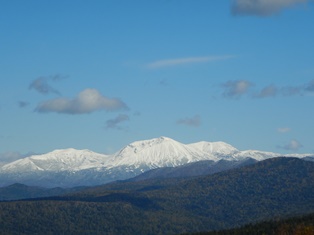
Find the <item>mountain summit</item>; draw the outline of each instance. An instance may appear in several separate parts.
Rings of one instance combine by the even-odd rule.
[[[117,153],[113,155],[112,164],[113,166],[126,165],[134,165],[138,166],[145,165],[149,166],[150,168],[163,167],[171,167],[181,165],[192,162],[206,159],[209,160],[217,160],[215,157],[205,153],[205,152],[200,149],[187,145],[181,143],[167,137],[160,137],[153,139],[133,142],[122,149]]]
[[[281,154],[268,152],[264,152],[253,150],[240,151],[227,143],[221,142],[205,142],[205,141],[189,144],[184,144],[167,137],[161,137],[153,139],[133,142],[126,146],[116,153],[111,155],[107,155],[93,152],[89,150],[66,149],[56,150],[46,154],[31,156],[0,166],[0,186],[3,186],[15,183],[22,183],[30,185],[53,187],[59,186],[66,187],[102,184],[117,180],[130,178],[148,170],[163,167],[174,167],[204,160],[218,161],[223,160],[241,161],[247,158],[252,158],[259,161],[270,158],[282,156]],[[291,154],[284,156],[302,158],[308,156],[314,157],[314,154]]]
[[[1,172],[13,172],[17,170],[28,171],[36,170],[43,171],[77,171],[81,170],[95,167],[99,167],[105,165],[106,161],[109,157],[108,155],[101,154],[93,152],[89,150],[78,150],[71,148],[67,149],[55,150],[49,153],[40,155],[36,155],[24,158],[10,163],[5,165],[1,168]]]

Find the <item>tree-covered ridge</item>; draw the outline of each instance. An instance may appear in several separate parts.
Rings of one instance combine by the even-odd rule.
[[[278,220],[269,221],[265,221],[255,224],[249,224],[242,227],[226,230],[207,232],[202,232],[190,234],[188,235],[253,235],[251,234],[258,235],[314,235],[314,213],[308,215]],[[189,234],[184,234],[187,235]]]
[[[0,201],[17,200],[23,199],[26,198],[34,198],[52,196],[60,195],[64,194],[78,191],[82,190],[87,187],[64,188],[45,188],[34,186],[28,186],[23,184],[15,183],[16,184],[8,185],[10,186],[0,188]]]
[[[256,164],[212,175],[182,179],[158,179],[135,182],[121,182],[92,188],[63,197],[55,197],[0,203],[0,234],[115,234],[175,234],[219,230],[242,226],[246,224],[278,218],[290,217],[314,212],[314,163],[292,158],[277,158],[263,161]]]

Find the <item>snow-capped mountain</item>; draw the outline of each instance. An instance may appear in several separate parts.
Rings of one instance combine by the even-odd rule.
[[[161,137],[153,139],[134,142],[126,146],[116,153],[111,155],[107,155],[93,152],[89,150],[80,150],[72,149],[56,150],[46,154],[31,156],[0,166],[0,186],[3,186],[14,183],[22,183],[32,185],[51,187],[61,186],[66,187],[85,185],[94,185],[107,183],[112,181],[130,178],[148,170],[161,167],[173,167],[203,160],[210,160],[214,161],[225,160],[240,161],[248,158],[252,158],[259,161],[269,158],[282,156],[281,154],[269,152],[265,152],[253,150],[240,151],[227,143],[221,142],[201,142],[189,144],[184,144],[166,137]],[[284,156],[302,158],[308,156],[314,157],[314,154],[290,154]]]
[[[203,141],[195,143],[194,143],[187,145],[198,150],[201,150],[203,153],[203,155],[211,156],[212,154],[213,158],[209,160],[219,160],[223,159],[228,160],[230,159],[234,160],[234,154],[238,153],[240,151],[229,144],[228,144],[224,142],[209,142]]]
[[[256,160],[260,161],[271,158],[278,157],[283,157],[281,156],[288,157],[302,158],[309,157],[314,157],[314,154],[284,154],[269,152],[254,150],[246,150],[244,151],[240,151],[233,154],[233,158],[238,160],[248,158],[252,158]]]
[[[188,163],[206,159],[209,160],[217,160],[215,156],[210,153],[208,154],[200,149],[187,145],[181,143],[169,138],[165,137],[161,137],[154,139],[134,142],[128,145],[122,149],[117,153],[113,155],[112,161],[110,162],[112,167],[124,165],[130,165],[138,167],[145,165],[151,168],[182,165]]]
[[[61,171],[77,171],[92,168],[103,167],[110,156],[93,152],[89,150],[78,150],[71,148],[69,149],[55,150],[49,153],[40,155],[36,155],[15,161],[5,165],[1,167],[1,172],[15,172],[16,170],[23,171],[32,171],[36,170],[41,171],[52,171],[56,172]]]

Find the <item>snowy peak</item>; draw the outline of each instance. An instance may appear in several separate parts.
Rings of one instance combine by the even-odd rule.
[[[62,171],[67,170],[74,171],[96,167],[104,166],[108,159],[108,155],[100,154],[96,153],[89,150],[78,150],[71,148],[67,149],[55,150],[49,153],[40,155],[36,155],[32,156],[4,165],[2,168],[3,171],[13,171],[17,169],[27,171],[39,170],[44,171]]]
[[[192,148],[187,145],[183,144],[172,139],[167,137],[160,137],[153,139],[133,142],[124,148],[114,155],[113,159],[112,166],[123,165],[147,165],[151,167],[155,167],[174,166],[181,165],[193,161],[202,160],[203,155],[202,151]]]
[[[28,158],[23,158],[25,159],[20,159],[10,163],[6,164],[1,167],[1,173],[20,172],[26,172],[39,171],[43,171],[43,169],[38,166]]]
[[[260,161],[269,158],[281,156],[281,154],[275,153],[258,151],[254,150],[240,151],[231,145],[224,142],[209,142],[203,141],[190,144],[184,144],[167,137],[161,136],[162,137],[147,140],[137,141],[129,144],[113,155],[107,155],[101,154],[88,150],[77,150],[72,148],[55,150],[49,153],[40,155],[36,155],[29,157],[1,166],[1,172],[21,172],[44,171],[56,172],[65,171],[75,172],[80,170],[105,168],[110,169],[123,166],[129,169],[150,169],[160,167],[184,165],[184,164],[203,160],[210,160],[217,161],[222,159],[227,160],[241,160],[249,157]],[[304,157],[304,155],[293,154],[292,157]]]
[[[206,153],[210,154],[219,155],[228,155],[233,154],[237,152],[239,152],[239,150],[229,144],[220,141],[218,142],[210,142],[202,141],[200,142],[190,144],[188,145],[198,149],[199,149]]]
[[[227,143],[221,142],[201,142],[189,144],[184,144],[167,137],[161,137],[153,139],[134,142],[126,146],[116,153],[111,155],[106,155],[93,152],[89,150],[63,149],[56,150],[46,154],[32,156],[22,159],[0,166],[0,186],[11,184],[17,182],[32,185],[36,185],[52,187],[69,187],[83,185],[93,185],[102,184],[118,180],[128,179],[148,170],[160,167],[173,167],[203,160],[210,160],[214,161],[225,160],[240,161],[247,158],[252,158],[259,161],[269,158],[282,156],[281,154],[254,150],[240,151]],[[314,154],[290,154],[284,156],[291,157],[314,157]]]
[[[180,143],[170,138],[161,136],[163,137],[161,137],[147,140],[137,141],[136,141],[128,145],[124,148],[123,149],[129,148],[133,148],[136,152],[136,149],[142,150],[145,149],[155,146],[161,145],[167,143],[171,143],[180,144]]]

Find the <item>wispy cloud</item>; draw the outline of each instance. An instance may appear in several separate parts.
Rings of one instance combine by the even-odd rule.
[[[29,89],[33,89],[42,94],[46,94],[51,93],[59,94],[61,93],[50,85],[48,84],[48,80],[45,78],[43,76],[32,81],[30,85],[29,84]]]
[[[52,75],[48,77],[50,79],[54,81],[58,81],[63,80],[69,77],[67,75],[55,74],[56,75]]]
[[[285,145],[281,146],[277,146],[280,148],[290,151],[297,151],[304,146],[299,142],[296,140],[291,140],[290,142]]]
[[[29,86],[29,89],[33,89],[42,94],[47,94],[51,93],[60,94],[60,92],[49,84],[52,81],[59,81],[64,79],[68,76],[59,75],[61,74],[55,74],[57,75],[47,76],[43,76],[39,77],[31,82]]]
[[[46,113],[51,112],[67,114],[81,114],[90,113],[101,110],[108,111],[113,111],[120,110],[129,108],[124,102],[119,99],[115,98],[109,98],[102,95],[100,93],[98,90],[88,88],[79,93],[75,98],[71,99],[62,97],[63,98],[58,98],[46,101],[40,104],[36,107],[35,111],[41,113]]]
[[[160,68],[177,66],[182,65],[199,63],[212,62],[221,60],[225,60],[230,59],[236,57],[233,55],[224,55],[220,56],[214,56],[196,57],[178,58],[172,59],[168,59],[155,61],[150,63],[146,65],[147,68],[152,69],[156,69]]]
[[[276,130],[280,133],[286,133],[291,131],[291,128],[287,127],[281,127],[283,128],[279,128]]]
[[[19,107],[22,108],[23,108],[29,105],[29,102],[21,101],[19,101],[18,104]]]
[[[132,114],[135,116],[141,116],[141,112],[140,111],[136,111]]]
[[[194,115],[196,116],[181,119],[177,120],[176,124],[180,124],[193,127],[197,127],[201,125],[201,119],[199,115]]]
[[[220,86],[223,88],[223,96],[226,98],[239,98],[244,95],[248,95],[248,97],[253,98],[266,98],[278,96],[288,97],[292,96],[296,96],[313,95],[314,93],[314,80],[307,83],[293,86],[283,86],[269,85],[264,87],[259,90],[252,90],[253,83],[249,81],[245,80],[235,80],[231,81],[227,81]]]
[[[314,94],[314,80],[311,80],[310,82],[304,85],[304,90],[305,92],[309,92],[312,93],[313,92]]]
[[[247,94],[249,90],[253,85],[251,82],[244,80],[235,80],[231,81],[227,81],[226,83],[222,84],[223,90],[224,88],[223,95],[224,97],[229,98],[235,98],[235,99],[239,98],[244,95]]]
[[[280,91],[283,96],[291,96],[302,95],[303,93],[303,88],[300,86],[284,86],[286,87],[281,87]]]
[[[164,86],[164,87],[168,86],[168,81],[166,79],[162,79],[159,83],[159,85]]]
[[[112,119],[107,120],[106,123],[106,129],[114,129],[121,130],[124,129],[120,126],[119,125],[120,123],[128,121],[130,119],[128,115],[124,114],[119,114],[118,116]]]
[[[308,0],[233,0],[232,2],[231,11],[233,15],[248,15],[265,16],[269,16],[279,12],[286,8],[295,6],[295,5],[308,2]]]
[[[287,96],[293,96],[300,95],[313,94],[314,92],[314,80],[312,80],[307,83],[296,86],[286,86],[281,88],[281,91],[282,95]]]
[[[271,97],[275,97],[277,95],[278,91],[277,87],[273,85],[269,85],[269,86],[264,87],[260,92],[255,95],[256,98],[262,98]]]

